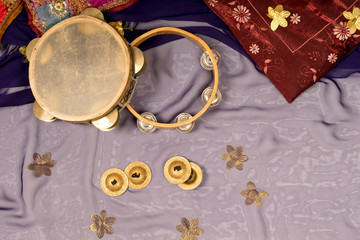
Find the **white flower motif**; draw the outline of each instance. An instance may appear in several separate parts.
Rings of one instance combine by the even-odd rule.
[[[328,55],[328,59],[327,59],[330,63],[334,64],[337,60],[337,55],[335,53],[331,53]]]
[[[212,7],[214,7],[217,2],[218,4],[218,1],[216,0],[208,0],[208,4]]]
[[[242,5],[239,5],[233,10],[232,15],[237,22],[241,23],[245,23],[249,21],[251,13],[249,11],[246,7]]]
[[[251,46],[249,46],[249,50],[251,53],[257,55],[255,54],[259,53],[260,48],[259,47],[257,44],[251,44]]]
[[[351,33],[350,32],[349,27],[346,26],[346,22],[340,22],[340,24],[336,25],[334,29],[333,28],[333,33],[339,40],[344,41],[351,37]]]
[[[290,22],[293,24],[297,24],[301,21],[300,18],[302,17],[297,14],[299,13],[293,13],[291,17],[290,15]]]

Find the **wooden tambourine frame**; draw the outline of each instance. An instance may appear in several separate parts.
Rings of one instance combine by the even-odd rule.
[[[143,117],[133,109],[129,102],[126,106],[128,109],[136,118],[145,123],[154,126],[158,128],[177,128],[191,123],[195,121],[203,115],[207,110],[210,106],[216,95],[218,88],[218,69],[215,57],[212,51],[206,43],[201,39],[195,35],[183,30],[177,28],[169,27],[161,27],[163,28],[158,28],[145,33],[134,40],[131,43],[132,46],[136,47],[146,40],[152,37],[165,34],[170,34],[179,35],[188,39],[192,41],[201,48],[204,52],[206,51],[208,52],[213,64],[213,68],[214,84],[212,93],[208,101],[202,109],[195,115],[189,119],[181,122],[175,123],[161,123],[152,121]]]

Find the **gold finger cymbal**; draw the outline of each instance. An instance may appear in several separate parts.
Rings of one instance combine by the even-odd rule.
[[[183,183],[190,177],[191,173],[191,167],[190,163],[186,158],[179,156],[175,156],[171,158],[165,163],[164,168],[164,170],[163,168],[165,178],[170,182],[174,184],[178,184]]]
[[[196,188],[201,184],[203,176],[203,173],[199,165],[195,164],[197,163],[190,162],[191,168],[191,174],[189,178],[183,183],[178,184],[179,187],[185,190],[192,190]]]
[[[150,182],[152,177],[152,173],[150,168],[147,164],[143,163],[145,162],[135,161],[126,166],[125,170],[123,171],[127,174],[129,181],[129,187],[136,190],[142,189],[149,185]]]
[[[35,101],[33,105],[33,112],[36,118],[38,118],[40,120],[47,122],[52,122],[56,120],[56,118],[47,112],[39,105],[37,101]]]
[[[119,196],[124,193],[127,189],[129,184],[127,175],[120,169],[116,168],[112,168],[107,170],[102,174],[100,182],[100,185],[104,193],[105,193],[110,196]]]
[[[120,116],[119,112],[117,108],[116,108],[110,112],[110,113],[99,119],[91,121],[91,122],[94,126],[100,130],[105,131],[109,131],[113,129],[119,124],[120,120]]]

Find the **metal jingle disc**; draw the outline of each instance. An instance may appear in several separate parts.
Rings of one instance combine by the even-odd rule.
[[[213,90],[213,87],[208,87],[202,92],[202,96],[201,97],[204,104],[206,104],[209,100]],[[211,107],[217,106],[220,102],[222,98],[222,96],[220,90],[218,89],[216,93],[215,97],[212,102],[210,106]]]
[[[97,128],[104,131],[110,130],[116,127],[119,122],[120,118],[119,110],[116,108],[115,109],[105,116],[99,119],[91,121],[92,124]]]
[[[138,119],[137,121],[137,125],[140,131],[144,133],[151,133],[155,131],[156,129],[156,127],[152,125],[150,125]],[[141,116],[154,122],[157,122],[157,120],[155,116],[151,113],[149,112],[145,112],[141,114]]]
[[[120,169],[116,168],[112,168],[107,170],[102,174],[100,181],[100,185],[104,193],[105,193],[110,196],[118,196],[122,194],[127,190],[128,186],[128,178],[126,174]]]
[[[192,162],[190,162],[191,168],[191,174],[188,180],[183,183],[177,185],[181,188],[185,190],[192,190],[196,188],[201,184],[203,176],[203,173],[199,165],[196,164]]]
[[[133,56],[134,74],[137,76],[143,73],[145,70],[147,66],[147,59],[145,54],[139,48],[131,46],[133,47],[130,48],[131,52],[132,56]]]
[[[118,125],[120,121],[120,114],[119,117],[113,126],[109,128],[99,128],[99,130],[104,131],[110,131],[116,128]]]
[[[104,15],[103,14],[99,9],[95,8],[86,8],[85,10],[80,13],[80,15],[85,15],[93,17],[103,21],[105,21]]]
[[[31,55],[35,46],[38,42],[40,39],[41,38],[36,38],[32,40],[31,40],[27,46],[26,48],[25,55],[28,61],[30,62],[31,58]]]
[[[129,182],[129,187],[136,190],[142,189],[148,186],[150,182],[152,177],[152,173],[150,168],[147,164],[143,163],[145,162],[135,161],[126,166],[124,172],[127,174]]]
[[[202,55],[200,61],[201,66],[206,70],[213,70],[213,64],[208,52],[206,50]],[[219,65],[221,60],[220,54],[215,50],[210,50],[213,52],[217,65]]]
[[[191,173],[191,167],[190,163],[186,158],[179,156],[175,156],[171,158],[165,163],[164,170],[163,168],[165,178],[171,183],[176,184],[184,183],[190,177]]]
[[[40,120],[47,122],[52,122],[56,120],[56,118],[47,112],[43,109],[41,107],[37,102],[36,100],[33,105],[33,112],[36,118],[38,118]]]
[[[195,122],[192,122],[190,123],[180,127],[177,127],[176,129],[181,132],[185,133],[189,132],[194,128]],[[189,119],[192,117],[189,113],[181,113],[176,117],[174,122],[177,123],[188,120]]]

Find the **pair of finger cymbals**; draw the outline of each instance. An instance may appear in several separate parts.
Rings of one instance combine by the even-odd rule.
[[[165,164],[163,169],[165,178],[171,183],[176,184],[181,188],[185,190],[192,190],[198,187],[201,183],[203,176],[202,170],[201,170],[200,166],[193,162],[188,161],[186,158],[179,156],[174,156],[168,160]]]

